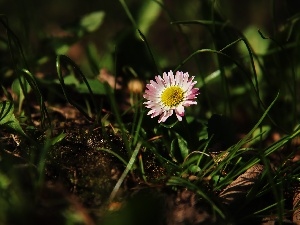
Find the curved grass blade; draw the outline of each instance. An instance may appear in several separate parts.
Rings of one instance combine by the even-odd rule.
[[[199,24],[205,26],[209,31],[214,38],[214,33],[210,28],[210,26],[213,26],[213,30],[217,24],[217,26],[220,26],[225,27],[225,26],[230,29],[240,37],[238,40],[228,45],[224,48],[220,50],[220,52],[240,41],[243,41],[249,53],[251,63],[251,67],[252,67],[255,84],[253,84],[252,80],[249,75],[249,78],[250,84],[256,88],[254,88],[257,98],[257,102],[258,106],[262,103],[260,99],[260,94],[258,85],[258,81],[255,67],[254,63],[253,54],[251,47],[248,41],[242,33],[238,30],[234,28],[227,23],[219,22],[215,21],[201,20],[192,20],[188,21],[181,21],[171,22],[174,24]],[[221,69],[222,80],[225,84],[226,89],[225,90],[226,98],[229,99],[229,91],[224,74],[223,68],[221,66],[220,71]],[[219,54],[218,56],[218,62],[219,60]],[[232,111],[231,109],[230,107],[230,111]]]
[[[126,14],[132,23],[136,30],[137,29],[138,29],[137,23],[136,22],[127,5],[125,1],[123,0],[119,0],[119,1],[124,9]]]
[[[257,96],[258,100],[259,99],[260,99],[258,95],[257,95],[257,91],[256,88],[253,83],[251,77],[248,73],[239,62],[234,59],[228,55],[224,53],[221,51],[219,51],[211,49],[202,49],[194,51],[192,54],[191,54],[177,66],[174,70],[176,71],[178,70],[185,64],[193,57],[198,54],[205,53],[211,53],[220,55],[225,57],[232,61],[241,71],[245,74],[249,81],[253,90]],[[236,40],[238,41],[242,40],[240,39]],[[233,44],[237,42],[235,41],[235,42]],[[262,101],[261,104],[263,104]]]
[[[144,43],[145,41],[146,47],[150,55],[153,62],[154,66],[156,70],[156,73],[159,74],[160,74],[159,69],[158,71],[158,67],[153,54],[151,49],[146,38],[142,32],[141,33],[140,29],[137,29],[137,30],[143,41]]]
[[[141,31],[139,28],[139,27],[133,16],[130,11],[125,1],[123,0],[119,0],[119,1],[124,9],[126,14],[132,23],[134,27],[138,32],[143,42],[145,42],[146,46],[147,49],[150,55],[152,60],[157,73],[158,74],[160,74],[158,68],[157,64],[155,60],[151,49],[147,41],[145,36]]]
[[[208,53],[219,54],[227,58],[233,62],[246,76],[250,83],[253,91],[255,94],[257,99],[260,103],[259,105],[262,110],[265,111],[266,109],[265,105],[260,98],[259,93],[258,93],[256,88],[252,81],[251,76],[243,67],[240,63],[228,55],[220,51],[209,49],[199,49],[201,50],[197,50],[191,54],[178,66],[177,66],[175,70],[177,70],[179,69],[188,61],[194,56],[198,54],[204,53]],[[268,116],[272,123],[276,125],[275,121],[270,117]]]
[[[41,113],[41,124],[44,129],[46,126],[45,121],[47,120],[49,128],[51,128],[51,122],[49,114],[46,106],[44,100],[43,96],[38,86],[35,78],[28,70],[24,69],[21,70],[21,71],[24,75],[25,78],[33,90],[38,102],[39,102]]]
[[[27,69],[29,68],[27,63],[23,49],[20,42],[18,38],[10,28],[8,24],[8,21],[6,16],[0,14],[0,23],[3,25],[7,32],[7,36],[8,44],[10,51],[12,59],[13,64],[14,62],[15,69],[15,73],[18,67],[16,64],[19,60],[17,60],[17,58],[14,53],[13,48],[13,44],[11,43],[14,43],[21,56],[21,58],[23,65],[20,65],[19,68],[25,67]]]
[[[23,93],[27,93],[26,90],[26,86],[22,81],[19,72],[22,68],[29,69],[25,56],[23,49],[20,42],[18,38],[10,28],[8,24],[8,20],[6,16],[0,14],[0,23],[2,24],[6,31],[7,40],[8,46],[12,61],[14,73],[16,74],[21,88]],[[29,112],[29,104],[24,104],[26,108],[25,113],[27,114],[28,118],[31,118],[31,114]],[[15,51],[19,52],[16,55],[15,52]],[[19,54],[20,58],[16,56]],[[27,101],[25,97],[25,102]]]
[[[193,52],[194,51],[190,40],[189,39],[189,38],[183,30],[180,24],[173,23],[174,19],[175,20],[171,13],[165,6],[162,2],[155,0],[151,0],[155,2],[166,12],[170,22],[170,24],[175,24],[179,32],[184,38],[188,48],[189,52]],[[204,87],[206,84],[206,79],[203,72],[202,73],[202,69],[199,63],[200,60],[195,57],[194,59],[195,65],[198,69],[200,76],[202,84]],[[204,90],[203,88],[202,93],[205,97],[207,102],[208,102],[209,108],[213,109],[213,105],[209,96],[205,88]],[[179,59],[180,58],[181,60],[182,56],[178,47],[179,44],[175,44],[175,45]],[[173,35],[175,36],[178,35],[174,33]],[[174,42],[176,43],[175,40],[174,38]]]
[[[74,101],[73,100],[69,95],[66,90],[66,85],[65,85],[62,73],[62,64],[64,63],[67,65],[71,65],[75,73],[80,75],[81,78],[86,85],[88,89],[91,99],[95,109],[96,110],[98,111],[98,108],[96,104],[92,90],[87,80],[79,68],[71,59],[64,55],[58,55],[56,61],[56,66],[59,80],[65,97],[67,101],[81,112],[88,120],[93,121],[93,120],[85,111],[82,107]]]

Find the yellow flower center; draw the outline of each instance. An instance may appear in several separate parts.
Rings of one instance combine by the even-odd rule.
[[[178,106],[184,99],[184,93],[182,89],[180,87],[176,86],[170,86],[163,91],[161,95],[161,100],[163,104],[169,107],[171,107]]]

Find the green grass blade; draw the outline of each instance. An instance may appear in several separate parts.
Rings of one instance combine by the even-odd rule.
[[[144,42],[145,42],[146,47],[148,51],[153,62],[153,64],[155,68],[157,74],[160,74],[158,67],[153,54],[151,49],[146,38],[142,32],[138,29],[137,30],[143,41]]]
[[[117,158],[125,165],[127,165],[127,161],[125,159],[115,152],[109,149],[103,148],[97,148],[97,150],[106,152],[110,154],[111,154]]]
[[[133,166],[137,156],[140,150],[141,146],[141,142],[138,142],[133,152],[132,153],[131,157],[124,171],[117,182],[109,198],[109,202],[111,202],[115,197],[121,185],[129,172]]]
[[[47,127],[45,123],[47,119],[48,127],[49,128],[51,128],[51,122],[49,114],[46,106],[44,100],[43,96],[38,85],[34,76],[27,70],[26,69],[22,69],[21,71],[24,75],[27,81],[33,90],[37,100],[39,102],[41,113],[41,124],[43,128]]]
[[[81,78],[86,85],[88,89],[92,102],[96,111],[98,108],[94,98],[94,95],[90,86],[87,80],[81,71],[75,63],[70,59],[66,56],[62,55],[58,55],[57,57],[56,64],[57,72],[60,83],[65,97],[67,101],[81,112],[88,120],[93,121],[93,120],[83,108],[83,107],[78,104],[72,100],[71,96],[69,96],[68,92],[67,92],[65,83],[64,82],[62,68],[62,64],[65,63],[71,65],[75,72],[80,75]]]
[[[209,175],[214,176],[226,166],[230,160],[236,157],[237,152],[244,144],[248,142],[251,137],[253,133],[257,129],[268,114],[270,110],[273,106],[278,98],[279,94],[279,92],[272,102],[263,114],[259,120],[251,130],[247,133],[243,139],[242,139],[236,144],[229,149],[228,150],[229,155],[226,158],[226,160],[221,162],[214,171]],[[254,159],[248,162],[247,164],[240,168],[227,175],[222,182],[221,182],[214,188],[217,190],[227,185],[231,182],[232,182],[234,178],[238,176],[254,165],[260,161],[260,159],[258,158],[254,158]]]
[[[113,92],[112,94],[112,90],[109,85],[110,84],[105,83],[105,87],[107,95],[109,99],[110,104],[115,117],[116,117],[117,124],[118,124],[121,131],[122,139],[124,141],[125,147],[129,155],[132,151],[129,144],[128,137],[127,135],[125,126],[121,118],[120,112],[119,112],[117,104]]]

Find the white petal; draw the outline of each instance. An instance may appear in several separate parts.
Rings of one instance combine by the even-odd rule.
[[[181,87],[182,87],[183,79],[183,73],[178,71],[177,70],[175,79],[176,81],[176,85],[180,86]]]
[[[176,114],[177,119],[180,121],[182,121],[182,117],[180,115]]]
[[[184,110],[185,112],[184,108],[185,107],[181,105],[179,106],[175,109],[176,114],[177,114],[181,116],[185,115],[184,114]]]
[[[169,111],[164,111],[162,115],[161,116],[158,121],[159,123],[164,122],[166,121],[168,117],[169,117],[173,114],[173,110],[167,110]]]
[[[168,74],[164,72],[163,75],[163,79],[166,85],[166,87],[169,87],[170,85],[169,73],[172,71],[170,71]]]
[[[175,86],[176,85],[176,81],[174,75],[172,71],[171,71],[167,74],[169,74],[170,84],[171,86]]]

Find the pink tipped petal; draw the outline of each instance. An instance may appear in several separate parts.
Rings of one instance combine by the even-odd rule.
[[[184,107],[182,105],[178,106],[175,110],[176,114],[183,116],[184,114]]]
[[[188,107],[188,106],[197,104],[197,102],[195,101],[185,101],[183,104],[184,107]]]
[[[157,89],[161,89],[165,88],[165,85],[162,78],[160,77],[162,76],[156,76],[155,78],[157,85]]]
[[[148,88],[150,86],[155,90],[156,90],[160,88],[164,88],[162,87],[160,87],[158,83],[151,80],[149,85],[147,88],[150,89]]]
[[[171,116],[173,114],[173,110],[171,110],[167,111],[163,112],[163,113],[159,119],[158,123],[159,121],[159,123],[164,122],[165,122],[167,118]]]
[[[198,94],[196,94],[191,94],[185,98],[188,100],[194,99],[197,95]]]

